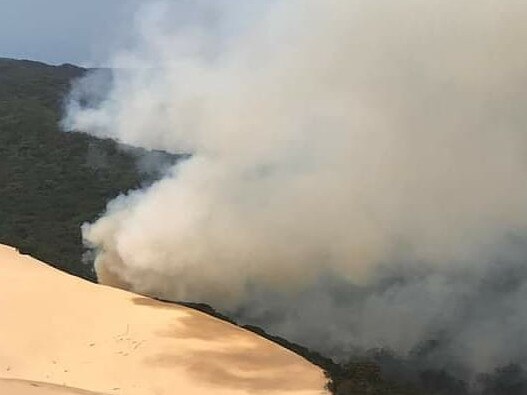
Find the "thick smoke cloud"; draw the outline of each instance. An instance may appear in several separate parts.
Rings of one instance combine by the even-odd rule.
[[[96,223],[83,225],[84,240],[97,251],[96,268],[100,281],[167,299],[205,302],[285,336],[334,355],[353,350],[387,347],[402,355],[421,354],[428,365],[470,375],[510,363],[527,364],[527,136],[527,3],[517,0],[290,0],[274,2],[201,1],[192,6],[185,2],[151,5],[138,11],[137,45],[116,55],[112,86],[105,98],[87,106],[78,90],[70,101],[64,123],[66,129],[83,131],[149,149],[191,153],[191,158],[173,168],[166,177],[145,190],[133,191],[109,203],[107,212]]]

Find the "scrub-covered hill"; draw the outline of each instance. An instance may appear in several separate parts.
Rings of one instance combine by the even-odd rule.
[[[6,59],[0,58],[0,242],[12,245],[40,259],[54,263],[57,267],[86,278],[93,278],[92,269],[81,261],[83,250],[79,226],[85,221],[92,220],[103,211],[107,201],[120,193],[138,185],[140,177],[133,155],[120,149],[111,140],[99,140],[83,134],[61,132],[58,125],[64,96],[68,91],[72,80],[84,74],[88,70],[70,65],[51,66],[36,62]]]

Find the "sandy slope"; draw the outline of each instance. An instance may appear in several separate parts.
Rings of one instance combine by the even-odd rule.
[[[5,395],[101,395],[94,392],[62,386],[46,383],[37,382],[26,380],[0,379],[0,394]]]
[[[0,245],[0,394],[19,395],[80,395],[84,394],[161,395],[230,394],[313,395],[324,394],[325,379],[321,371],[298,356],[270,342],[240,328],[187,308],[159,302],[127,292],[86,282],[58,271],[30,257],[21,255],[11,248]]]

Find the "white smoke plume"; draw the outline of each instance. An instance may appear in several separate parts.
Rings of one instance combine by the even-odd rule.
[[[138,10],[136,44],[115,55],[113,83],[105,97],[88,106],[76,94],[71,97],[63,124],[69,130],[79,130],[145,148],[193,155],[173,168],[168,176],[144,190],[130,192],[109,203],[106,213],[95,223],[83,226],[84,239],[97,252],[96,269],[100,281],[162,298],[204,302],[239,315],[245,322],[258,322],[280,334],[337,355],[349,350],[385,347],[407,356],[428,340],[437,339],[440,345],[429,352],[429,364],[470,373],[487,371],[507,363],[527,364],[527,2],[520,0],[302,0],[240,1],[156,2]]]

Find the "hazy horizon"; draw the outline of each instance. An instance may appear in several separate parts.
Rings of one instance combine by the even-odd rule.
[[[0,57],[38,61],[54,65],[69,63],[84,66],[95,66],[102,65],[109,54],[116,46],[121,45],[126,39],[123,27],[132,21],[138,0],[115,0],[111,1],[95,0],[88,2],[61,0],[52,0],[45,2],[38,0],[4,0],[0,6]]]

